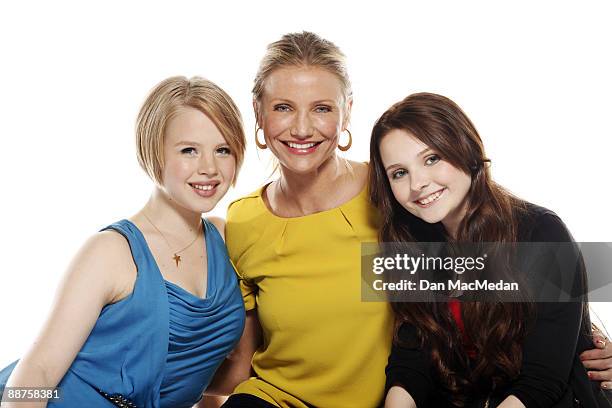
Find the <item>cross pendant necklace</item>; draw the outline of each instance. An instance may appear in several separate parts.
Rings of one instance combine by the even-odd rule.
[[[173,259],[174,259],[176,263],[176,266],[178,269],[179,263],[181,260],[181,256],[176,253],[175,252]]]

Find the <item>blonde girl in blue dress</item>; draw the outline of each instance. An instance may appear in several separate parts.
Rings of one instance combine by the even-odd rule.
[[[243,159],[245,143],[240,114],[230,97],[215,84],[202,78],[171,77],[157,85],[145,101],[137,120],[136,143],[139,163],[155,183],[152,194],[144,207],[133,216],[110,225],[92,236],[75,256],[58,290],[54,305],[39,335],[22,359],[0,372],[0,383],[12,387],[56,387],[61,390],[62,398],[48,400],[48,406],[77,407],[191,407],[199,400],[219,365],[235,345],[243,331],[245,313],[234,270],[229,261],[223,238],[224,221],[214,218],[203,219],[201,214],[211,211],[233,183]],[[47,401],[11,402],[15,390],[6,388],[2,407],[47,407]]]

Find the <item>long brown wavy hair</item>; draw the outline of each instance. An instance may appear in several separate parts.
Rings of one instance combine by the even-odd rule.
[[[456,242],[517,242],[517,214],[525,210],[525,204],[492,180],[482,141],[475,127],[459,106],[446,97],[429,93],[418,93],[409,96],[387,110],[378,120],[373,128],[370,149],[371,162],[369,180],[371,201],[382,215],[382,226],[379,237],[380,242],[440,241],[441,227],[427,223],[409,213],[395,199],[381,157],[379,147],[382,139],[392,130],[405,130],[433,150],[453,166],[471,176],[471,184],[466,201],[467,211],[457,230]],[[408,322],[416,328],[422,346],[427,344],[435,370],[450,402],[456,406],[464,406],[471,396],[486,395],[506,385],[519,374],[522,358],[522,343],[533,319],[534,305],[529,303],[477,302],[462,302],[462,317],[467,337],[478,352],[473,361],[468,357],[459,331],[446,303],[422,302],[409,303],[391,302],[396,318],[395,341],[398,341],[397,331],[403,322]]]

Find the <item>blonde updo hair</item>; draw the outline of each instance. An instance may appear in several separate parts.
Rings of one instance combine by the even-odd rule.
[[[352,97],[352,89],[346,66],[346,57],[335,44],[311,32],[304,31],[300,33],[291,33],[283,35],[281,39],[268,45],[267,51],[260,64],[259,69],[256,75],[252,92],[255,102],[261,101],[265,85],[265,81],[274,70],[284,67],[318,67],[324,69],[337,76],[341,84],[345,105]]]
[[[211,81],[196,76],[189,79],[183,76],[175,76],[162,81],[151,91],[142,106],[137,119],[136,128],[136,144],[138,161],[140,165],[154,182],[161,186],[164,162],[163,149],[165,131],[167,123],[184,107],[190,107],[198,110],[204,114],[213,122],[228,144],[236,162],[236,171],[232,185],[234,184],[244,157],[246,143],[241,116],[237,107],[228,94]]]

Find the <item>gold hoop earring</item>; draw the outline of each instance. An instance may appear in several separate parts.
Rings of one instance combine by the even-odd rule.
[[[267,144],[263,143],[260,143],[258,139],[258,131],[262,129],[259,127],[257,127],[255,133],[255,142],[257,147],[263,150],[267,148]]]
[[[343,151],[344,152],[348,151],[352,145],[352,136],[351,132],[347,129],[345,129],[349,136],[349,140],[347,144],[347,145],[344,146],[338,145],[339,150]]]

